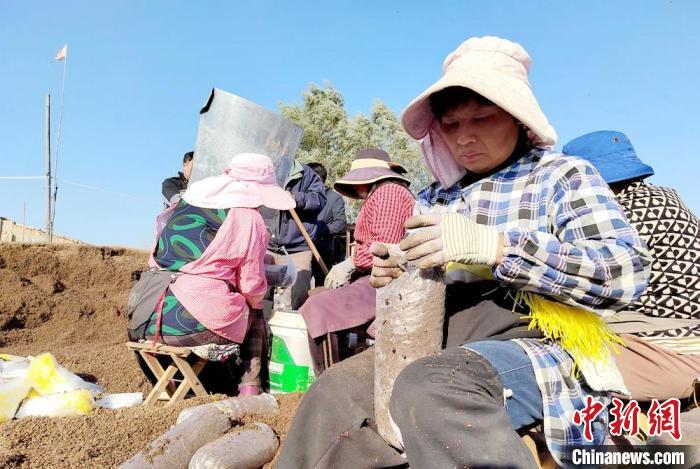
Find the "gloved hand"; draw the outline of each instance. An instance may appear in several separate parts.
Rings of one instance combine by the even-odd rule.
[[[347,283],[355,269],[351,256],[342,262],[333,266],[327,275],[324,282],[324,287],[331,289],[335,289]]]
[[[416,231],[400,242],[400,248],[406,252],[405,257],[408,261],[416,261],[419,268],[424,269],[445,265],[449,260],[466,264],[475,264],[494,265],[500,262],[503,240],[502,235],[494,228],[478,224],[458,213],[440,213],[416,215],[410,218],[404,223],[406,229],[415,229]]]
[[[390,256],[388,245],[380,243],[372,243],[370,247],[370,252],[373,256],[373,265],[369,282],[374,288],[380,288],[389,284],[394,279],[400,277],[404,270],[401,265],[401,260],[399,256]]]

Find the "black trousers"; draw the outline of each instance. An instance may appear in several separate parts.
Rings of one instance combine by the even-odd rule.
[[[277,468],[328,468],[332,467],[367,468],[402,467],[410,463],[412,468],[439,467],[431,464],[423,465],[423,461],[444,461],[452,455],[442,450],[454,439],[464,440],[465,434],[456,429],[442,426],[437,411],[435,420],[427,423],[433,435],[406,434],[415,431],[413,426],[400,427],[406,442],[427,438],[434,454],[426,454],[422,461],[408,461],[395,449],[388,445],[377,432],[374,420],[374,350],[370,349],[327,369],[311,387],[296,413],[277,462]],[[538,331],[528,331],[521,312],[512,312],[512,299],[504,289],[496,288],[490,281],[479,284],[448,288],[445,344],[449,346],[486,339],[503,340],[520,337],[538,337]],[[508,417],[503,406],[503,390],[495,370],[488,362],[477,355],[467,365],[464,350],[460,349],[459,354],[451,355],[448,349],[441,354],[448,361],[429,368],[430,375],[409,377],[416,380],[431,379],[458,380],[461,391],[457,398],[461,402],[451,404],[469,407],[474,412],[469,419],[473,427],[469,434],[485,435],[469,443],[475,445],[475,454],[479,454],[478,446],[493,441],[494,432],[507,432],[511,437],[515,434],[508,422]],[[508,467],[513,461],[512,457],[521,458],[515,467],[529,467],[533,462],[531,456],[522,452],[522,446],[518,438],[517,443],[492,454],[504,456],[498,460],[491,459],[492,466]],[[424,415],[429,415],[436,402],[444,401],[445,395],[435,402],[436,396],[418,396]],[[391,410],[397,423],[415,418],[411,415],[402,415],[400,406]],[[479,466],[479,461],[454,461],[447,467]],[[403,373],[395,386],[405,380]],[[495,441],[515,441],[512,437]],[[405,397],[406,392],[396,393]],[[455,374],[454,369],[463,370]],[[409,389],[417,388],[408,384]]]
[[[312,273],[315,283],[315,287],[323,287],[326,275],[322,270],[319,264],[315,258],[312,261]],[[319,253],[329,271],[337,262],[334,257],[334,254],[332,250],[325,250],[319,248]]]

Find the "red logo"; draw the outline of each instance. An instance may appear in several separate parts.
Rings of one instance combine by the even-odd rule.
[[[648,436],[659,436],[664,433],[670,434],[677,442],[680,438],[680,400],[673,398],[660,403],[657,399],[652,400],[647,414],[649,421],[650,427]],[[609,431],[611,435],[618,436],[624,433],[633,436],[639,434],[639,419],[641,408],[636,400],[631,400],[626,404],[618,398],[613,398],[610,413]],[[586,406],[580,410],[576,410],[573,416],[573,422],[577,425],[584,425],[583,436],[588,441],[593,441],[591,424],[604,408],[603,404],[595,400],[590,396],[586,396]]]
[[[591,425],[592,422],[604,408],[603,404],[593,400],[592,396],[588,395],[586,398],[586,405],[583,410],[576,410],[573,416],[573,422],[578,425],[584,424],[584,430],[583,434],[585,439],[588,441],[593,441]]]
[[[650,425],[650,436],[658,436],[664,433],[668,433],[677,441],[681,438],[680,427],[680,400],[673,398],[659,404],[658,400],[653,399],[648,413]]]
[[[623,401],[617,398],[612,399],[613,406],[610,410],[611,420],[610,418],[609,429],[611,434],[615,436],[620,436],[624,431],[633,436],[639,432],[639,418],[640,408],[637,401],[631,400],[625,407]]]

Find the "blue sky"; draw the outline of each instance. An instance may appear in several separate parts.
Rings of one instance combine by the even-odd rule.
[[[398,113],[417,94],[438,77],[443,57],[469,36],[498,35],[522,43],[534,60],[530,79],[541,106],[560,135],[558,147],[582,133],[608,128],[627,132],[642,159],[657,170],[650,182],[675,187],[691,209],[700,214],[700,159],[696,155],[700,102],[697,86],[700,69],[699,1],[459,1],[207,2],[122,1],[118,2],[19,2],[0,0],[0,140],[3,145],[0,176],[35,176],[44,174],[44,95],[50,91],[57,111],[62,65],[50,61],[64,43],[70,44],[58,178],[104,189],[100,191],[65,183],[60,185],[55,232],[98,244],[149,247],[153,234],[153,219],[161,207],[160,182],[178,171],[182,154],[194,146],[199,110],[212,86],[220,87],[275,110],[278,102],[300,102],[302,91],[311,83],[331,82],[345,97],[349,113],[368,113],[374,99],[380,98]],[[44,226],[44,181],[0,181],[0,215],[21,221],[25,204],[27,225]]]

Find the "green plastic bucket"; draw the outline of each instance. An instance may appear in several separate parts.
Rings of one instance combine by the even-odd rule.
[[[315,380],[308,342],[306,326],[301,315],[297,313],[276,311],[269,321],[269,325],[272,333],[271,354],[268,371],[269,371],[270,391],[276,393],[305,392]]]

